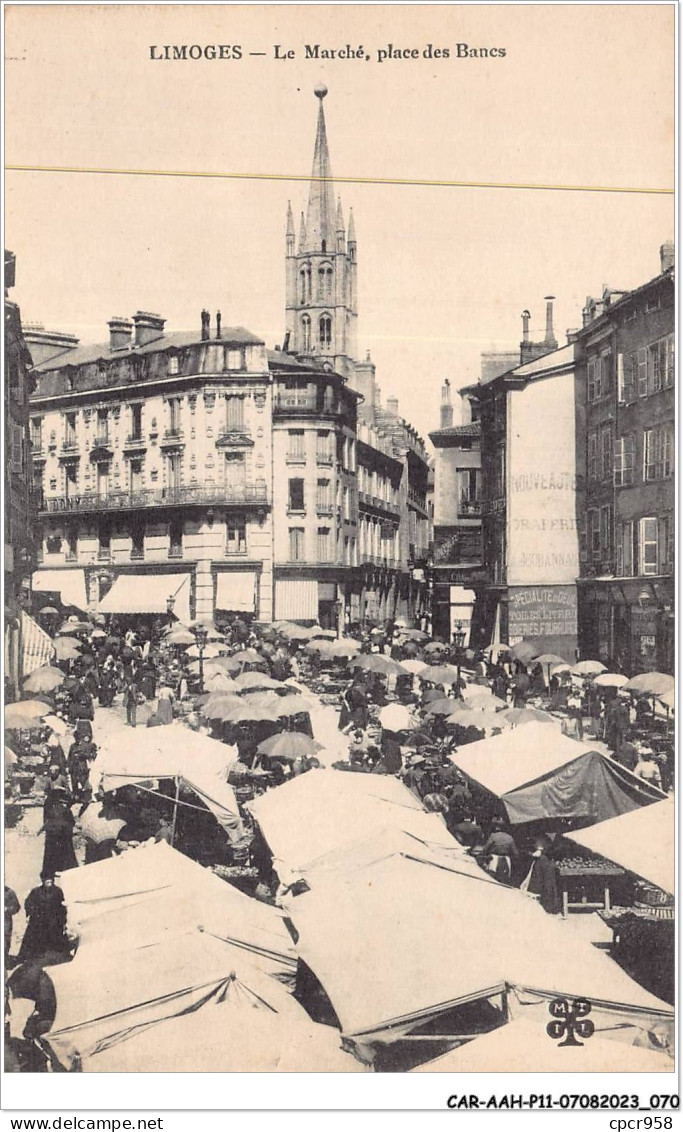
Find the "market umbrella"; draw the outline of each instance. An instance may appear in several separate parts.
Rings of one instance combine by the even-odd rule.
[[[4,747],[4,761],[6,767],[17,764],[19,760],[17,754],[9,747],[6,744]]]
[[[232,675],[239,672],[242,666],[235,656],[223,656],[209,660],[209,667],[213,670],[222,670]],[[198,662],[193,662],[188,666],[190,671],[198,671]]]
[[[549,675],[558,675],[566,673],[571,673],[571,669],[569,664],[563,662],[561,663],[557,663],[550,665],[549,670]]]
[[[533,708],[509,708],[499,713],[507,722],[513,726],[523,725],[529,723],[537,722],[554,724],[557,722],[549,713]]]
[[[672,710],[675,710],[675,689],[672,689],[657,696],[657,699],[666,707]]]
[[[8,730],[17,729],[29,729],[40,725],[43,717],[49,713],[49,705],[39,699],[33,699],[5,705],[4,718],[5,726]]]
[[[190,632],[189,626],[179,621],[177,621],[167,626],[164,630],[164,635],[166,639],[172,633],[180,631],[186,632]]]
[[[352,638],[344,638],[328,642],[328,648],[331,656],[340,657],[351,656],[357,654],[361,646],[360,642]]]
[[[510,648],[510,655],[517,660],[526,665],[539,656],[541,651],[538,646],[527,640],[525,639],[517,643]]]
[[[99,639],[108,637],[106,631],[100,628],[95,628],[90,635],[92,639]]]
[[[401,664],[382,654],[371,654],[367,655],[362,655],[351,660],[351,667],[364,669],[386,675],[399,675],[406,674]]]
[[[81,655],[82,646],[75,639],[65,637],[56,639],[54,642],[55,660],[60,661],[71,660],[75,659]]]
[[[471,707],[479,707],[485,710],[497,710],[505,708],[507,706],[506,702],[494,695],[482,686],[471,686],[477,690],[466,698],[467,705]]]
[[[289,624],[282,627],[279,631],[281,635],[293,640],[308,640],[319,634],[320,627],[317,627],[317,630],[293,624]]]
[[[33,692],[50,692],[63,683],[65,676],[61,669],[46,665],[34,670],[23,682],[23,687],[24,691]]]
[[[552,654],[542,654],[534,658],[534,665],[538,665],[550,667],[551,665],[558,664],[565,664],[566,662],[563,658],[558,655]]]
[[[166,643],[171,645],[184,646],[196,644],[196,638],[188,629],[175,629],[165,636]]]
[[[425,714],[432,715],[436,714],[449,716],[453,713],[456,702],[453,698],[440,698],[429,703],[425,709]]]
[[[244,691],[256,689],[283,689],[285,686],[282,682],[274,679],[265,673],[253,672],[243,672],[234,677],[234,682],[240,689]]]
[[[214,658],[219,656],[226,646],[214,643],[207,643],[204,647],[202,651],[203,658]],[[199,650],[198,645],[194,644],[186,649],[186,656],[193,658],[199,657]]]
[[[411,658],[419,655],[420,649],[417,642],[411,641],[407,641],[401,643],[401,648],[404,654]]]
[[[307,643],[303,648],[304,653],[309,654],[317,653],[324,654],[328,653],[332,645],[332,642],[325,639],[316,639]]]
[[[293,694],[282,697],[277,697],[268,704],[268,708],[274,712],[278,718],[287,718],[298,714],[305,713],[309,714],[314,708],[310,701],[302,695]]]
[[[39,610],[40,615],[48,614],[46,615],[59,615],[59,611],[53,606],[48,605]]]
[[[230,713],[234,708],[240,702],[238,698],[229,694],[214,694],[215,698],[212,698],[202,705],[200,709],[200,714],[205,718],[211,720],[224,720],[228,718]]]
[[[69,619],[59,630],[59,635],[65,635],[89,631],[93,628],[92,623],[87,621],[73,620]]]
[[[273,708],[254,704],[250,704],[243,700],[238,700],[237,704],[228,708],[227,714],[219,716],[224,720],[232,723],[255,722],[277,722],[278,717],[276,712]]]
[[[673,676],[658,672],[646,672],[638,675],[627,681],[623,686],[624,691],[651,696],[659,696],[674,690],[675,684]]]
[[[241,667],[249,664],[263,664],[267,663],[263,655],[253,648],[249,648],[239,651],[233,655],[232,659],[236,659]]]
[[[224,634],[217,629],[212,625],[199,620],[190,621],[189,629],[192,630],[200,627],[206,630],[207,636],[207,640],[212,641],[219,641],[223,642],[224,638]]]
[[[447,650],[448,647],[445,643],[437,641],[431,641],[424,646],[425,653],[430,653],[434,652]]]
[[[337,638],[337,633],[333,630],[324,629],[318,625],[311,627],[308,631],[311,639],[324,639],[333,640]]]
[[[321,744],[307,735],[299,732],[284,731],[270,737],[259,744],[257,751],[268,756],[283,758],[292,761],[298,757],[312,756],[322,749]]]
[[[426,667],[423,661],[415,659],[407,659],[400,662],[403,668],[409,673],[413,675],[419,674]]]
[[[400,636],[402,639],[419,642],[424,641],[429,641],[429,634],[419,629],[405,629],[401,631]]]
[[[458,680],[458,671],[456,667],[451,665],[438,665],[434,666],[426,665],[419,670],[418,674],[421,680],[437,684],[455,684]]]
[[[237,692],[240,688],[226,672],[214,671],[204,676],[204,687],[210,691]]]
[[[622,674],[616,673],[610,673],[606,672],[595,677],[594,684],[599,687],[604,687],[619,688],[628,683],[628,677]]]
[[[606,666],[601,662],[597,660],[592,660],[584,660],[574,665],[571,669],[572,675],[581,676],[589,676],[598,675],[607,671]]]
[[[383,729],[396,732],[406,730],[411,730],[415,728],[417,724],[406,707],[401,704],[394,703],[388,705],[381,709],[379,716],[379,722]]]
[[[511,725],[503,717],[505,713],[500,712],[471,710],[463,712],[456,712],[446,719],[447,724],[463,727],[472,727],[482,731],[489,731],[497,728],[501,730]]]
[[[49,727],[58,737],[66,737],[69,733],[69,726],[67,721],[54,714],[45,715],[44,721],[45,725]]]

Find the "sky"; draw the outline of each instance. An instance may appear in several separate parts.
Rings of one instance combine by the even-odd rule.
[[[6,163],[19,165],[273,175],[274,180],[7,171],[5,243],[17,254],[16,298],[24,320],[75,333],[85,342],[107,340],[106,320],[142,309],[162,313],[170,330],[200,328],[200,309],[221,310],[224,325],[244,325],[274,346],[284,335],[284,233],[288,199],[297,217],[308,201],[305,179],[311,168],[317,109],[312,87],[323,80],[329,89],[325,107],[333,173],[338,177],[669,189],[673,184],[673,6],[390,6],[8,7],[7,18]],[[628,290],[659,273],[659,245],[674,234],[673,197],[652,192],[612,193],[355,183],[337,185],[346,212],[353,205],[358,240],[360,357],[370,350],[384,398],[397,395],[401,412],[423,435],[438,426],[440,387],[446,377],[456,389],[477,379],[481,350],[514,348],[521,338],[521,310],[530,309],[532,337],[543,337],[546,294],[556,295],[556,337],[580,323],[582,303],[605,285]],[[152,61],[151,45],[241,45],[242,59]],[[305,59],[305,44],[331,49],[364,47],[357,59]],[[457,43],[506,49],[505,57],[457,57]],[[418,58],[378,58],[390,51],[417,51]],[[274,59],[275,44],[296,54],[293,59]],[[433,58],[435,48],[450,50],[448,57]]]

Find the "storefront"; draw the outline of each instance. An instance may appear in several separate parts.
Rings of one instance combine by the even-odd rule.
[[[598,659],[610,667],[632,675],[647,671],[673,673],[675,661],[674,586],[672,577],[668,576],[638,579],[611,579],[587,580],[579,584],[579,651],[582,658]]]

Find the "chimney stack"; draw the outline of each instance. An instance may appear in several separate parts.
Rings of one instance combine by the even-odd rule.
[[[553,349],[557,349],[557,340],[555,339],[553,325],[553,303],[555,296],[549,295],[545,296],[546,306],[546,330],[544,344]]]
[[[530,339],[529,338],[530,312],[528,310],[524,310],[521,315],[523,324],[523,336],[522,341],[524,344],[528,344]]]
[[[669,240],[660,247],[660,256],[661,274],[675,267],[675,246],[673,241]]]
[[[113,351],[131,347],[133,326],[131,320],[122,317],[114,316],[109,320],[108,324],[110,335],[110,350]]]
[[[399,404],[398,397],[392,396],[387,398],[386,405],[387,411],[392,414],[398,416]]]
[[[451,401],[451,394],[450,381],[446,378],[441,390],[440,423],[440,429],[449,428],[453,426],[453,407]]]
[[[165,323],[165,319],[159,315],[150,312],[138,311],[133,317],[133,322],[135,326],[135,345],[138,347],[144,346],[162,337]]]
[[[210,317],[209,313],[205,308],[201,312],[201,340],[204,341],[208,340],[210,336]]]
[[[216,339],[221,339],[221,312],[217,310],[216,315]]]

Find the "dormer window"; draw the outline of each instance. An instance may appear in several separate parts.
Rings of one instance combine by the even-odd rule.
[[[168,361],[168,375],[177,375],[179,371],[179,360],[177,355],[170,355]]]

